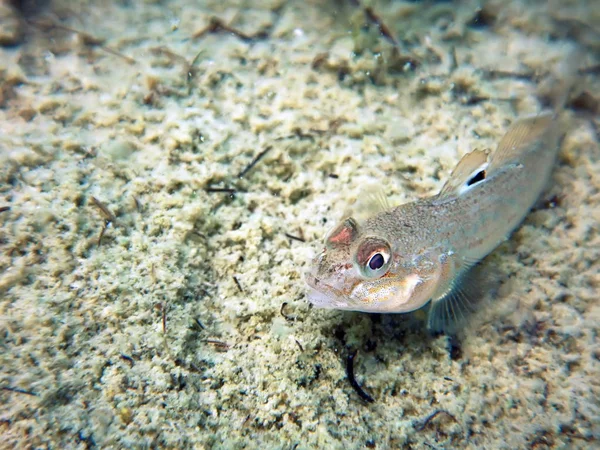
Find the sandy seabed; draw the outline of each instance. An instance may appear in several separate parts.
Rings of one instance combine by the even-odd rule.
[[[588,1],[483,2],[471,1],[441,2],[365,1],[372,14],[350,1],[154,1],[72,2],[56,0],[18,14],[2,0],[0,67],[0,448],[261,448],[265,449],[352,448],[536,448],[598,448],[600,437],[600,243],[599,58],[600,2]],[[310,309],[301,276],[324,235],[367,186],[376,184],[396,203],[437,193],[460,157],[475,148],[493,148],[513,120],[544,107],[539,86],[575,52],[580,69],[579,97],[570,101],[574,125],[566,136],[551,186],[524,225],[484,263],[502,280],[493,300],[474,317],[457,339],[427,334],[420,315],[384,316]],[[346,375],[346,355],[356,350],[356,380],[376,401],[365,403],[351,386]]]

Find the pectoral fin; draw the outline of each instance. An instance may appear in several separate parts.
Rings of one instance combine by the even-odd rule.
[[[476,311],[475,302],[472,295],[465,288],[465,280],[468,276],[464,276],[452,283],[451,288],[443,297],[432,300],[428,315],[427,327],[430,331],[437,332],[443,332],[447,334],[454,334],[460,325],[464,323],[469,315]]]
[[[439,292],[432,298],[428,312],[427,327],[431,332],[443,332],[448,335],[453,335],[460,331],[465,324],[473,319],[478,310],[484,309],[495,297],[501,281],[507,275],[495,267],[491,269],[488,263],[464,260],[459,274],[447,285],[445,290]]]

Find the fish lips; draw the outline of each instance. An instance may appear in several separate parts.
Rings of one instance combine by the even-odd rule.
[[[305,273],[305,280],[308,286],[308,291],[307,296],[311,304],[318,308],[335,309],[347,309],[349,306],[345,295],[338,289],[324,282],[315,276],[312,272]]]
[[[385,284],[378,283],[378,286],[365,286],[364,283],[349,287],[350,295],[346,295],[342,290],[322,281],[311,272],[305,274],[305,279],[308,285],[308,299],[316,308],[345,310],[372,313],[386,313],[409,312],[419,308],[423,304],[416,304],[411,301],[416,288],[421,284],[422,280],[418,275],[412,274],[400,279],[389,280]]]

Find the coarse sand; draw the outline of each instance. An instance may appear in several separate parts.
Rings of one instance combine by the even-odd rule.
[[[337,449],[372,448],[497,449],[598,448],[600,437],[600,234],[600,171],[599,128],[600,2],[592,0],[506,1],[199,1],[0,1],[0,448],[112,448]],[[493,148],[514,119],[546,108],[544,87],[575,60],[579,69],[577,85],[567,104],[572,121],[549,189],[515,234],[485,261],[485,267],[499,280],[493,296],[454,338],[428,335],[420,314],[389,316],[312,309],[306,300],[303,273],[326,233],[368,186],[376,185],[395,203],[437,193],[462,155],[476,148]],[[346,356],[357,350],[353,369],[358,384],[376,400],[366,403],[350,385],[346,371]]]

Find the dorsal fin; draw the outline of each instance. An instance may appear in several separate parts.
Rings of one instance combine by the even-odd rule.
[[[450,177],[443,187],[438,196],[438,200],[443,200],[457,196],[467,187],[474,184],[474,180],[480,181],[486,178],[485,172],[489,151],[485,150],[476,150],[463,156],[453,171]]]
[[[543,135],[551,131],[551,126],[556,116],[552,113],[545,113],[537,116],[518,120],[510,126],[508,130],[500,141],[496,150],[490,159],[489,170],[491,172],[501,168],[507,164],[518,161],[522,155],[524,151],[530,148],[532,144],[543,141]]]
[[[368,218],[381,212],[392,209],[392,205],[381,186],[373,184],[366,186],[362,189],[353,205],[350,206],[345,212],[345,216],[351,216],[359,223]]]
[[[370,213],[370,215],[391,209],[392,207],[387,196],[381,186],[375,185],[368,185],[361,193],[357,200],[356,204],[365,209]]]

